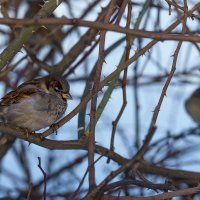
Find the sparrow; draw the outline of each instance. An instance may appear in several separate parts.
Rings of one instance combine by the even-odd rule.
[[[70,88],[68,82],[64,78],[55,76],[47,76],[44,77],[25,82],[19,86],[14,90],[5,95],[2,99],[0,103],[0,120],[4,123],[15,127],[19,127],[27,130],[31,132],[34,132],[43,128],[50,126],[62,117],[67,108],[67,100],[72,98],[69,92]]]
[[[200,125],[200,88],[198,88],[198,89],[194,91],[190,97],[186,100],[185,107],[187,112],[194,121]]]

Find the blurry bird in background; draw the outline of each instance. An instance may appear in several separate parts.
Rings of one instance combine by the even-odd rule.
[[[185,103],[186,110],[187,112],[194,121],[200,125],[200,88],[198,88],[198,89],[194,91],[190,97],[186,100],[186,105]]]

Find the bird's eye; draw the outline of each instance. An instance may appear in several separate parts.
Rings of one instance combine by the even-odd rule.
[[[55,82],[54,86],[53,87],[56,92],[61,93],[63,92],[63,88],[61,84],[59,82]]]
[[[62,90],[57,87],[55,87],[55,91],[58,92],[62,92],[60,91]]]

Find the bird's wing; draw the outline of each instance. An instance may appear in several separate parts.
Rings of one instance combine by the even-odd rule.
[[[0,101],[0,106],[7,106],[13,104],[14,104],[20,101],[20,99],[28,98],[33,95],[37,92],[41,92],[39,88],[36,85],[38,84],[32,81],[29,82],[26,82],[17,87],[17,89],[10,92],[3,97],[1,103]]]

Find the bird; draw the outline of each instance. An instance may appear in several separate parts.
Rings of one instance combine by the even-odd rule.
[[[67,81],[62,77],[49,75],[44,77],[34,79],[30,81],[25,82],[20,85],[14,90],[10,92],[3,97],[0,102],[0,119],[5,125],[9,125],[13,127],[17,127],[22,128],[30,132],[34,132],[41,129],[46,127],[51,126],[62,117],[67,108],[67,100],[73,99],[69,92],[70,87]]]
[[[198,124],[200,125],[200,88],[199,88],[195,90],[190,97],[186,100],[185,107],[187,112],[193,120],[194,121]]]

